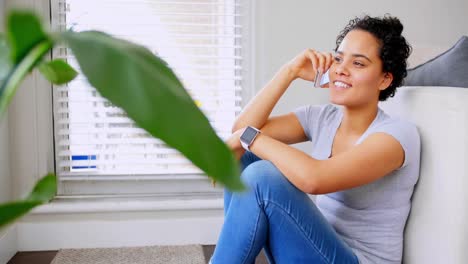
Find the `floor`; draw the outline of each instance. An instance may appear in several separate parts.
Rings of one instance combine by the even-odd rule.
[[[6,264],[50,264],[57,252],[58,251],[39,251],[35,252],[20,252],[16,253],[14,257]]]
[[[37,252],[19,252],[15,254],[15,256],[6,264],[50,264],[53,259],[57,253],[57,251],[39,251]],[[214,250],[214,245],[204,245],[203,248],[205,258],[208,259],[212,254]],[[256,264],[268,264],[268,263],[262,251],[256,260]]]

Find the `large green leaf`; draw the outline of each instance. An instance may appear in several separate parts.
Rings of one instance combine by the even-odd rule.
[[[57,185],[56,178],[54,174],[49,174],[44,177],[38,182],[29,196],[24,200],[20,201],[16,201],[4,204],[0,204],[0,228],[1,228],[12,222],[22,216],[29,212],[30,210],[39,205],[45,203],[49,201],[53,198],[56,193]]]
[[[94,31],[80,32],[66,32],[62,36],[72,50],[89,82],[106,98],[115,105],[121,107],[136,124],[146,130],[152,135],[162,140],[179,151],[205,172],[209,176],[233,190],[242,190],[243,186],[240,180],[238,164],[229,148],[216,134],[207,119],[193,101],[179,80],[165,62],[143,47],[123,40],[117,39],[103,33]]]
[[[12,62],[16,64],[20,62],[32,48],[41,42],[49,38],[45,33],[37,16],[32,13],[28,12],[20,11],[14,11],[9,14],[8,18],[6,30],[7,30],[7,39],[11,50],[11,54]]]
[[[58,84],[58,85],[67,83],[74,79],[78,75],[77,71],[72,68],[65,60],[61,59],[57,59],[47,62],[41,63],[39,66],[39,70],[45,78],[54,84]]]

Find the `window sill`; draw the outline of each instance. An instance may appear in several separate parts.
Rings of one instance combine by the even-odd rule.
[[[42,214],[63,214],[86,213],[110,213],[119,212],[172,211],[201,210],[223,210],[223,201],[222,197],[210,195],[208,196],[192,197],[186,197],[182,196],[178,197],[93,197],[57,197],[49,203],[36,208],[30,213],[35,215]]]

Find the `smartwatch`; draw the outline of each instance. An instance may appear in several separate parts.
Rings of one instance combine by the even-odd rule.
[[[242,146],[245,150],[250,151],[249,147],[252,145],[255,139],[260,132],[261,134],[261,131],[256,128],[249,126],[248,125],[240,137],[240,141]]]

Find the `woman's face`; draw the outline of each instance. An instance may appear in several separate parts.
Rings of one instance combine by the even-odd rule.
[[[364,107],[370,104],[377,104],[379,93],[390,85],[393,77],[390,73],[383,73],[382,61],[379,56],[380,46],[379,42],[371,33],[361,30],[351,30],[345,37],[341,43],[335,55],[334,60],[329,72],[330,80],[329,89],[330,87],[330,99],[332,103],[355,108]]]

